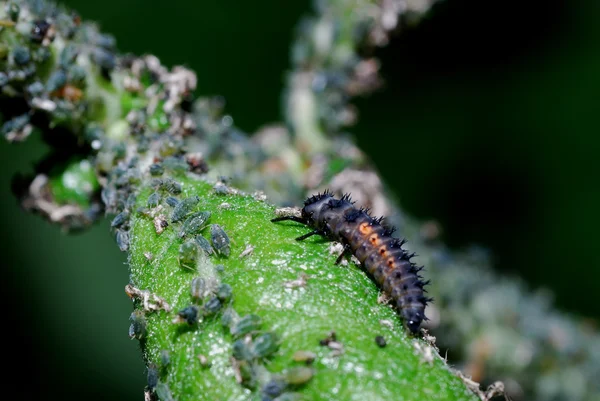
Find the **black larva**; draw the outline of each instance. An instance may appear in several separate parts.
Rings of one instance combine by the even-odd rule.
[[[432,299],[425,296],[423,287],[427,284],[418,273],[422,269],[411,262],[412,254],[401,248],[405,241],[392,236],[394,229],[381,225],[382,218],[374,218],[369,214],[367,209],[355,208],[348,193],[337,200],[329,191],[309,197],[305,202],[300,216],[285,216],[272,219],[272,222],[290,220],[305,224],[314,230],[295,239],[303,240],[317,233],[331,240],[340,242],[345,248],[336,261],[336,265],[340,263],[344,255],[351,253],[355,256],[397,307],[407,329],[414,333],[418,332],[422,321],[426,319],[424,312],[426,305]]]

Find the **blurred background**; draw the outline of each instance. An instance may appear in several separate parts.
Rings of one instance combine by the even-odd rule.
[[[369,154],[407,212],[423,220],[434,219],[442,224],[444,240],[456,250],[476,243],[491,249],[497,270],[523,277],[533,289],[542,286],[553,289],[560,309],[598,320],[600,265],[596,231],[600,221],[600,185],[598,181],[600,77],[600,2],[591,1],[506,3],[498,1],[450,0],[439,2],[420,25],[407,29],[386,48],[379,50],[386,86],[374,95],[354,101],[360,112],[358,125],[351,129],[361,147]],[[9,188],[13,174],[28,171],[49,149],[36,137],[26,143],[12,146],[0,141],[0,240],[3,264],[3,313],[7,327],[16,328],[8,346],[18,351],[28,367],[29,386],[17,389],[13,399],[95,399],[141,400],[146,375],[137,343],[126,336],[131,305],[123,289],[128,280],[125,258],[113,243],[106,221],[81,235],[61,236],[60,229],[21,211]],[[198,95],[223,95],[227,100],[227,110],[241,129],[251,133],[264,124],[281,120],[281,95],[295,23],[312,9],[309,1],[264,0],[260,2],[176,0],[168,2],[141,0],[70,0],[63,3],[78,10],[83,18],[98,21],[104,31],[115,35],[122,52],[155,53],[166,65],[185,64],[198,73]]]

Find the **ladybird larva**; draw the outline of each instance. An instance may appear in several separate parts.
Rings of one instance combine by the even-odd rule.
[[[402,248],[405,241],[392,236],[394,229],[381,224],[382,218],[374,218],[369,214],[367,209],[355,207],[348,193],[337,200],[332,193],[326,191],[310,197],[305,201],[300,216],[285,216],[274,218],[272,222],[289,220],[301,223],[313,229],[308,233],[297,238],[300,241],[317,234],[341,243],[345,247],[335,263],[339,264],[345,255],[350,254],[354,255],[383,290],[393,301],[399,311],[405,326],[413,335],[418,332],[421,324],[426,318],[424,312],[426,306],[432,299],[425,296],[423,287],[428,284],[418,273],[421,269],[411,262],[413,255]]]

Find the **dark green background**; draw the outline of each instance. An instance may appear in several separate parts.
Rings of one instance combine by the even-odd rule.
[[[476,242],[492,249],[498,269],[525,277],[532,287],[547,286],[555,290],[560,307],[591,317],[600,317],[597,290],[599,258],[596,230],[600,223],[600,188],[598,182],[600,68],[598,2],[569,2],[569,6],[546,1],[519,3],[448,0],[437,5],[429,18],[376,54],[382,58],[387,89],[357,103],[361,113],[360,123],[352,130],[409,212],[423,219],[434,218],[443,223],[445,240],[457,249]],[[124,254],[119,253],[104,223],[81,235],[62,236],[59,229],[21,211],[10,193],[10,180],[14,173],[30,171],[32,162],[41,158],[47,150],[37,137],[23,145],[0,144],[0,213],[4,292],[5,327],[18,328],[6,346],[20,353],[18,377],[29,381],[29,385],[14,387],[15,399],[89,399],[141,400],[145,374],[138,346],[126,336],[131,305],[123,290],[128,280]],[[308,1],[171,1],[73,0],[64,2],[115,35],[122,51],[137,53],[153,52],[169,65],[184,63],[198,72],[198,95],[222,94],[228,99],[228,109],[241,129],[251,132],[263,124],[280,120],[281,92],[294,25],[310,8]]]

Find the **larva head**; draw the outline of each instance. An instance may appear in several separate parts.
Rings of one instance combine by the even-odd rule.
[[[324,229],[324,220],[322,214],[327,209],[326,206],[333,197],[331,193],[325,191],[324,193],[315,195],[309,198],[305,201],[304,206],[302,210],[302,217],[306,222],[306,224],[312,227],[319,229]]]
[[[402,309],[402,314],[404,325],[412,334],[418,334],[421,324],[424,319],[424,315],[423,311],[414,309]]]

